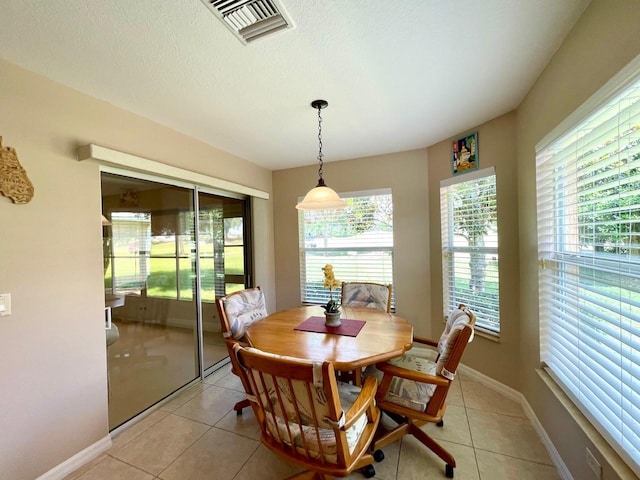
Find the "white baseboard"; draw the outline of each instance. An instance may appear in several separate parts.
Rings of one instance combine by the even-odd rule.
[[[36,480],[61,480],[71,473],[94,459],[111,448],[112,444],[111,436],[107,435],[97,442],[86,448],[37,478]]]
[[[458,369],[466,376],[472,377],[477,381],[521,405],[525,414],[530,421],[533,427],[547,451],[562,480],[574,480],[571,474],[554,445],[541,424],[530,405],[522,393],[495,380],[467,366],[460,364]]]
[[[523,395],[518,391],[499,382],[492,378],[487,376],[480,372],[460,363],[459,367],[459,371],[468,376],[473,377],[475,380],[512,400],[519,403],[522,403]]]
[[[571,474],[554,445],[541,424],[530,405],[524,396],[522,395],[521,405],[525,414],[529,419],[546,449],[560,476],[564,480],[574,480]]]

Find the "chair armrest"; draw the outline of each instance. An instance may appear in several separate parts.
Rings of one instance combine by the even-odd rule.
[[[244,341],[236,340],[232,338],[229,338],[225,339],[225,343],[226,343],[230,352],[234,351],[233,350],[233,345],[238,344],[242,347],[251,347],[252,345]]]
[[[438,343],[437,341],[425,337],[415,336],[414,334],[413,340],[415,344],[415,342],[428,345],[433,347],[437,347]]]
[[[399,377],[423,383],[432,384],[438,386],[448,386],[451,381],[443,377],[418,372],[393,365],[385,362],[376,364],[376,367],[383,372],[384,376],[388,376]]]
[[[372,376],[367,376],[358,396],[352,405],[345,413],[345,424],[342,428],[345,430],[349,429],[368,409],[375,406],[375,396],[377,388],[377,379]]]

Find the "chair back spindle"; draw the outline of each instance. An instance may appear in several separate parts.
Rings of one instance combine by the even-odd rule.
[[[235,343],[233,365],[245,378],[244,385],[261,430],[261,440],[264,445],[287,460],[315,472],[335,476],[345,476],[355,469],[364,467],[373,463],[373,457],[367,451],[379,421],[379,411],[375,406],[375,396],[376,382],[373,378],[361,388],[353,385],[338,385],[333,367],[330,362],[314,362],[307,360],[275,355]]]

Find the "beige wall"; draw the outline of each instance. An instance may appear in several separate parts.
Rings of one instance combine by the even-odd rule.
[[[96,164],[75,161],[76,146],[91,142],[273,192],[273,201],[253,199],[257,282],[267,291],[270,311],[300,304],[296,200],[316,184],[317,166],[269,172],[145,120],[0,62],[0,132],[6,145],[15,146],[37,190],[33,202],[18,207],[0,196],[0,293],[12,292],[14,315],[0,319],[0,350],[5,364],[0,371],[0,471],[15,479],[32,479],[94,443],[107,434],[106,389],[101,272],[99,175]],[[636,0],[594,0],[516,112],[509,113],[466,131],[479,131],[480,168],[495,164],[498,180],[502,330],[499,343],[477,337],[465,356],[464,363],[523,393],[575,479],[593,478],[585,460],[585,447],[589,447],[603,463],[605,480],[619,478],[597,448],[537,374],[539,364],[535,176],[535,144],[640,52],[640,2]],[[438,189],[440,180],[451,176],[449,138],[427,149],[325,164],[326,182],[338,191],[352,191],[391,187],[394,195],[395,289],[399,314],[411,320],[417,334],[438,334],[441,329],[442,304],[440,226]]]
[[[11,293],[13,315],[0,318],[0,348],[2,363],[0,374],[0,477],[15,480],[31,480],[52,469],[108,435],[106,362],[100,211],[100,179],[98,165],[92,161],[77,162],[77,146],[94,143],[168,164],[271,192],[271,172],[154,123],[0,61],[0,131],[4,146],[13,146],[35,187],[35,197],[29,204],[16,205],[0,195],[0,293]],[[254,200],[255,237],[260,243],[256,260],[256,280],[268,291],[275,291],[273,256],[272,200]]]
[[[585,460],[585,446],[595,452],[603,464],[605,480],[619,478],[610,467],[542,381],[536,370],[539,365],[539,331],[537,283],[538,277],[536,232],[535,145],[539,141],[594,93],[623,67],[640,53],[640,3],[636,0],[594,0],[583,15],[518,109],[517,120],[517,144],[520,265],[521,277],[519,298],[520,308],[521,389],[573,475],[575,479],[594,478]],[[633,474],[628,478],[637,478]]]
[[[519,331],[519,305],[517,296],[519,271],[518,266],[518,231],[516,137],[515,113],[509,113],[470,130],[478,132],[479,169],[495,167],[497,190],[501,328],[499,341],[478,335],[474,341],[466,350],[464,363],[505,384],[519,390]],[[441,180],[452,178],[452,138],[429,147],[429,197],[431,280],[431,307],[432,331],[441,332],[443,325],[442,257],[439,190]],[[468,299],[469,306],[473,309],[473,299]],[[464,173],[455,178],[464,179]],[[460,136],[470,132],[460,132]]]
[[[386,188],[392,188],[394,215],[394,283],[397,313],[412,322],[416,334],[430,334],[429,314],[431,310],[429,300],[430,287],[428,237],[429,230],[427,188],[427,153],[425,149],[399,153],[324,164],[324,176],[326,183],[338,192],[347,192]],[[277,288],[276,307],[281,309],[300,305],[300,290],[298,236],[298,212],[295,207],[299,200],[317,181],[317,165],[307,167],[277,171],[273,173],[276,277]],[[340,272],[335,274],[340,280]]]

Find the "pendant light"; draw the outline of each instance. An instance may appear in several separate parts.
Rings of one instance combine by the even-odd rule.
[[[326,186],[323,177],[322,131],[321,124],[322,123],[321,110],[328,106],[328,102],[324,100],[315,100],[310,104],[313,108],[318,110],[318,129],[319,151],[318,155],[319,167],[318,173],[319,177],[317,185],[307,193],[302,202],[297,204],[296,208],[300,210],[317,210],[340,209],[347,207],[345,203],[334,190]]]

